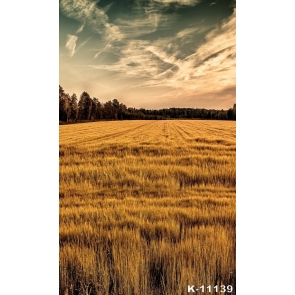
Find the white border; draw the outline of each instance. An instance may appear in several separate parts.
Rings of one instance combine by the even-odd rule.
[[[59,281],[58,258],[58,212],[59,208],[58,199],[58,104],[57,96],[58,90],[58,36],[59,32],[58,15],[59,2],[53,1],[41,2],[36,0],[31,1],[7,1],[1,4],[2,15],[0,19],[1,35],[1,46],[0,50],[1,64],[1,150],[0,154],[1,170],[1,196],[0,215],[1,233],[0,256],[1,294],[58,294]]]
[[[294,222],[293,204],[294,192],[293,184],[294,180],[294,112],[293,107],[290,103],[290,98],[294,99],[294,52],[293,31],[295,26],[291,0],[283,3],[276,1],[259,1],[255,2],[238,1],[237,6],[237,242],[237,294],[241,295],[256,294],[287,294],[292,293],[294,278],[294,255],[295,243],[293,226]]]

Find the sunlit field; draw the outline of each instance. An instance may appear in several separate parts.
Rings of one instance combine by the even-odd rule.
[[[80,294],[87,295],[171,295],[194,294],[235,294],[235,207],[236,169],[236,126],[234,121],[167,120],[163,121],[115,121],[65,125],[60,125],[60,295]],[[197,288],[203,286],[198,292],[188,294],[188,285],[193,285]],[[221,285],[234,287],[232,292],[222,292]]]

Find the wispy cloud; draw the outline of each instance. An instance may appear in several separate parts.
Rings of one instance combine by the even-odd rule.
[[[128,43],[122,46],[120,50],[120,58],[118,62],[114,64],[102,65],[89,65],[93,68],[97,69],[101,69],[121,73],[125,77],[140,77],[151,78],[157,74],[158,68],[158,60],[156,56],[152,56],[151,52],[146,49],[149,45],[149,41],[137,40],[133,40]],[[117,49],[114,47],[108,46],[108,52],[116,52]]]
[[[214,5],[219,1],[217,0],[217,1],[210,3],[210,6]]]
[[[87,43],[91,38],[91,37],[87,39],[81,43],[80,43],[75,52],[76,52],[80,49],[86,44],[87,44]]]
[[[109,9],[113,6],[114,2],[113,2],[109,4],[103,8],[103,10],[105,13],[108,12]]]
[[[149,87],[161,87],[165,86],[170,88],[171,92],[164,94],[176,97],[185,96],[192,97],[197,94],[205,93],[222,92],[226,89],[235,89],[236,65],[235,55],[236,51],[235,40],[236,31],[235,27],[236,21],[235,11],[229,20],[220,27],[222,28],[217,28],[206,35],[206,41],[202,46],[198,47],[194,53],[182,59],[177,59],[175,55],[170,55],[162,49],[164,47],[148,46],[147,49],[155,54],[164,62],[171,64],[171,67],[143,83],[134,86],[140,88]],[[185,33],[191,32],[189,30],[181,32],[181,36]]]
[[[200,0],[153,0],[156,2],[163,4],[177,3],[181,5],[184,5],[193,6],[201,2]]]
[[[112,24],[108,23],[108,17],[105,11],[97,6],[96,3],[89,0],[61,0],[60,4],[60,8],[63,13],[67,16],[82,22],[88,25],[93,31],[102,35],[107,39],[112,40],[117,40],[122,38],[119,28]]]
[[[86,24],[92,29],[92,31],[101,35],[106,41],[116,41],[124,39],[132,39],[147,34],[155,32],[160,25],[163,27],[169,27],[171,21],[176,21],[176,15],[169,15],[169,18],[163,14],[162,8],[170,3],[173,3],[185,5],[193,5],[199,2],[196,0],[154,0],[147,2],[135,1],[133,6],[130,7],[130,11],[128,15],[122,15],[111,23],[106,12],[112,7],[113,3],[110,4],[103,8],[100,8],[97,4],[99,1],[94,2],[90,0],[61,0],[60,5],[61,11],[67,16],[83,23],[76,32],[76,34],[82,32]]]
[[[87,66],[87,75],[94,81],[98,77],[110,77],[128,91],[139,91],[143,93],[157,93],[157,99],[176,98],[180,101],[183,96],[189,98],[222,94],[228,97],[233,95],[235,87],[235,71],[236,63],[235,56],[236,16],[235,12],[221,23],[216,21],[210,21],[203,15],[188,22],[184,21],[187,8],[180,10],[185,6],[189,6],[198,11],[199,7],[192,7],[199,4],[202,0],[154,0],[144,1],[138,0],[128,1],[129,6],[119,11],[120,2],[115,0],[105,7],[99,7],[100,1],[88,0],[60,0],[60,7],[63,14],[80,22],[80,26],[75,33],[67,34],[66,47],[71,58],[90,40],[89,33],[99,38],[94,37],[87,49],[87,56],[83,57]],[[213,10],[208,2],[206,14]],[[73,60],[83,55],[79,54]],[[82,42],[83,38],[89,38]]]
[[[128,18],[124,19],[120,18],[115,21],[115,23],[120,29],[124,38],[134,38],[147,34],[154,32],[155,32],[158,27],[159,23],[161,19],[161,15],[159,14],[154,13],[150,14],[151,13],[147,13],[143,15],[129,16]]]
[[[76,42],[78,39],[78,37],[77,36],[68,34],[67,36],[67,40],[66,45],[65,45],[69,52],[70,57],[74,57],[72,56],[74,55],[76,51],[75,52],[76,46]]]
[[[83,31],[85,25],[85,21],[78,29],[76,32],[76,34],[77,34]]]
[[[196,34],[201,34],[207,31],[208,31],[209,28],[206,26],[196,26],[192,27],[186,28],[178,32],[176,35],[177,38],[181,38],[181,39],[185,37],[189,36],[193,38]]]

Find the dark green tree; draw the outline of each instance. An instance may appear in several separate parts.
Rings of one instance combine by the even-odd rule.
[[[109,101],[105,103],[103,107],[103,115],[105,119],[110,120],[114,119],[115,115],[114,116],[115,110],[111,101]]]
[[[84,91],[81,95],[80,98],[78,105],[79,109],[79,119],[82,120],[90,120],[91,113],[93,102],[90,96],[87,92]]]
[[[70,98],[69,94],[65,93],[64,89],[59,85],[59,120],[68,122],[69,117],[70,113]]]
[[[70,119],[71,121],[76,122],[78,118],[79,109],[78,108],[78,104],[77,100],[78,100],[76,95],[74,92],[70,99],[70,109],[71,107]]]

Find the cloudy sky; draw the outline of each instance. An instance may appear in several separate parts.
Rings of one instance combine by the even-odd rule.
[[[236,101],[236,4],[234,0],[77,0],[60,0],[60,84],[69,94],[76,93],[78,97],[84,91],[104,102],[115,98],[129,107],[145,108],[182,107],[229,109]]]

